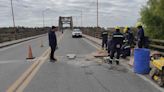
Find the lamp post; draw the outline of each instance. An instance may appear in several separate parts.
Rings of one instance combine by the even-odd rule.
[[[42,17],[43,21],[42,19],[43,23],[43,30],[45,26],[45,24],[44,13],[44,11],[42,11]]]
[[[83,11],[81,9],[81,28],[83,25]]]
[[[44,13],[51,8],[46,8],[46,9],[42,11],[42,16],[43,28],[44,30],[45,24],[45,14]]]
[[[76,15],[75,19],[76,17],[76,26],[78,26],[78,17]]]
[[[97,29],[99,25],[99,4],[98,0],[97,1]]]
[[[14,31],[14,35],[15,41],[17,39],[16,34],[17,34],[16,31],[15,20],[14,13],[13,4],[13,0],[10,0],[11,4],[12,17],[13,25]]]

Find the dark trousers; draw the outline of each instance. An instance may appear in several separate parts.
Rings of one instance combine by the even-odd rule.
[[[139,42],[138,40],[138,48],[143,48],[144,46],[144,40],[140,40]]]
[[[111,51],[110,58],[113,59],[116,52],[116,58],[119,59],[120,58],[121,50],[122,49],[118,48],[116,49],[112,49]]]
[[[54,57],[54,53],[56,48],[51,46],[51,48],[50,59],[53,59]]]
[[[102,40],[102,48],[104,48],[104,45],[106,49],[108,45],[107,43],[107,40]]]

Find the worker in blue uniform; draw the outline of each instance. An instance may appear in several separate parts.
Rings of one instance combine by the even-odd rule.
[[[137,33],[137,40],[138,48],[143,48],[145,43],[145,39],[144,30],[141,24],[139,22],[137,25],[138,30]]]
[[[55,32],[57,29],[55,26],[52,26],[52,27],[49,31],[48,35],[49,39],[49,45],[51,49],[50,59],[51,63],[53,61],[57,61],[56,57],[55,59],[54,57],[54,53],[57,47],[57,40]]]
[[[121,52],[121,48],[123,43],[124,37],[122,33],[120,32],[120,28],[118,27],[114,28],[117,30],[112,34],[112,38],[110,43],[111,45],[111,49],[110,54],[111,52],[109,62],[110,63],[112,64],[113,61],[115,61],[117,65],[119,64],[119,60]],[[115,52],[116,54],[116,59],[114,60]]]
[[[106,51],[108,47],[107,43],[108,45],[108,33],[105,29],[101,34],[102,40],[102,49],[103,51],[105,46]]]
[[[134,47],[134,43],[135,45],[134,40],[134,36],[132,32],[129,27],[125,27],[124,32],[125,41],[126,41],[129,46],[130,44],[130,47]]]
[[[122,51],[121,56],[124,58],[126,58],[126,56],[130,56],[131,54],[131,49],[134,48],[135,43],[134,42],[134,36],[132,32],[128,26],[124,28],[124,41],[123,45],[121,49]]]

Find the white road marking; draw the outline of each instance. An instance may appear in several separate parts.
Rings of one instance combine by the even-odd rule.
[[[10,60],[6,61],[0,61],[0,64],[4,64],[11,63],[15,63],[26,62],[23,60]]]
[[[83,40],[92,46],[99,50],[101,48],[97,46],[90,41],[84,38],[83,39]]]

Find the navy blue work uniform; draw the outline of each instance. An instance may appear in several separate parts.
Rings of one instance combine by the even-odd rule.
[[[137,38],[138,48],[143,48],[145,39],[144,30],[142,27],[140,27],[137,33]]]
[[[48,34],[49,38],[49,45],[51,49],[50,59],[54,60],[54,53],[56,49],[57,44],[57,40],[55,32],[51,30],[55,30],[54,29],[50,29]]]
[[[120,58],[121,50],[121,48],[123,44],[124,37],[122,33],[118,30],[112,34],[111,47],[111,51],[110,58],[113,60],[115,53],[117,54],[116,59],[117,65],[119,63],[118,59]]]
[[[108,39],[108,55],[109,57],[111,53],[110,52],[112,48],[112,40],[110,39]]]
[[[134,43],[135,45],[134,40],[134,36],[132,32],[130,31],[132,30],[129,30],[125,33],[124,37],[125,35],[125,40],[128,42],[125,42],[129,45],[131,46],[129,47],[134,47]]]
[[[107,48],[108,44],[107,46],[108,42],[108,32],[107,31],[103,31],[101,35],[102,39],[102,47],[103,49],[105,45],[106,50]]]
[[[135,46],[133,45],[134,41],[133,42],[134,38],[133,34],[129,31],[131,30],[127,30],[124,35],[124,39],[122,48],[121,49],[121,54],[122,58],[127,58],[125,57],[130,56],[131,52],[131,48]]]

